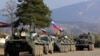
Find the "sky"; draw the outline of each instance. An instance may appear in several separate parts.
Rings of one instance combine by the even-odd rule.
[[[90,0],[44,0],[44,1],[50,9],[54,9],[65,6],[70,5],[77,3],[88,1]]]
[[[77,3],[88,1],[90,0],[44,0],[44,2],[51,10],[54,9],[59,8],[65,6],[71,5]],[[4,8],[7,2],[11,0],[0,0],[0,10]],[[0,20],[0,21],[4,21],[4,19]],[[17,1],[18,0],[16,0],[16,1]],[[0,19],[1,19],[1,18],[0,17]]]
[[[54,9],[68,5],[69,5],[81,2],[87,1],[89,0],[44,0],[44,3],[48,5],[47,6],[51,9]],[[4,7],[7,1],[10,1],[8,0],[1,0],[0,3],[0,9]]]

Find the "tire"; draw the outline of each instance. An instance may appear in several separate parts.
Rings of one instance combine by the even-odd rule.
[[[66,52],[66,45],[64,45],[64,52]]]
[[[90,51],[94,50],[94,44],[90,44],[88,48],[89,52]]]
[[[94,50],[94,44],[92,44],[92,50]]]
[[[76,51],[76,48],[74,44],[74,51]]]
[[[8,52],[4,52],[4,56],[9,56],[9,53]]]
[[[62,53],[63,52],[62,45],[61,45],[60,49],[60,53]]]
[[[64,54],[65,51],[65,46],[64,48],[65,45],[62,46],[63,52]]]
[[[64,53],[64,45],[62,45],[61,48],[61,52]]]
[[[64,52],[67,52],[66,47],[68,45],[64,45]]]
[[[8,52],[9,53],[5,56],[19,56],[19,52],[13,51],[12,51]]]
[[[38,45],[35,45],[34,50],[33,48],[32,55],[34,56],[38,56]]]
[[[48,50],[49,52],[48,47],[46,44],[44,47],[44,53],[47,54],[48,54]]]
[[[51,53],[52,54],[54,50],[54,48],[53,44],[50,43],[48,47],[49,49],[49,53]]]
[[[40,55],[38,56],[43,56],[43,46],[41,44],[39,49],[40,51]]]
[[[68,53],[70,50],[70,45],[68,45]]]
[[[70,51],[73,51],[73,48],[71,44],[70,47]]]
[[[53,46],[49,49],[51,49],[50,52],[52,55],[54,50]]]
[[[70,51],[69,50],[69,48],[67,44],[66,46],[66,52]]]

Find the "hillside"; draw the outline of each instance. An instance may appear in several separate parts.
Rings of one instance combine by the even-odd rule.
[[[99,7],[100,3],[100,0],[95,0],[93,1],[84,2],[80,3],[71,5],[67,6],[66,6],[52,10],[53,14],[52,12],[52,17],[54,21],[58,23],[61,27],[66,28],[66,29],[71,31],[74,32],[89,32],[87,31],[96,32],[100,32],[100,5]]]

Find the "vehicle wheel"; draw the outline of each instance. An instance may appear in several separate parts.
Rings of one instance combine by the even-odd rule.
[[[92,44],[92,50],[94,50],[94,44]]]
[[[66,45],[64,45],[64,52],[66,52]]]
[[[70,51],[69,50],[68,45],[66,45],[66,52]]]
[[[9,53],[8,52],[4,52],[4,56],[9,56]]]
[[[66,47],[68,45],[64,45],[64,52],[67,52]]]
[[[47,54],[48,54],[48,46],[46,44],[44,47],[44,53]]]
[[[9,52],[8,52],[7,56],[19,56],[19,52],[13,51]]]
[[[38,46],[36,44],[32,52],[32,54],[33,56],[37,56],[38,54]]]
[[[60,47],[60,51],[62,54],[62,44]]]
[[[40,50],[42,50],[40,52],[40,56],[43,56],[43,46],[40,46]]]
[[[41,45],[40,44],[38,49],[39,51],[38,50],[39,54],[38,56],[43,56],[43,46]]]
[[[61,53],[65,52],[64,51],[64,45],[61,45],[60,50]]]
[[[39,45],[38,44],[36,48],[37,52],[37,56],[41,55],[40,54],[40,52],[41,50]]]
[[[76,50],[80,50],[81,49],[77,46],[76,45]]]
[[[74,51],[76,51],[76,48],[74,44]]]
[[[71,51],[75,51],[75,45],[72,45],[73,50]]]
[[[70,45],[68,45],[68,51],[70,51]]]
[[[63,54],[64,51],[64,45],[61,46],[62,52]]]
[[[62,48],[62,54],[64,51],[63,46],[62,44],[61,50]]]
[[[52,45],[50,52],[52,54],[54,50],[53,46]]]
[[[73,48],[71,44],[70,46],[70,50],[71,52]]]
[[[94,44],[90,44],[88,48],[89,52],[90,51],[94,49]]]

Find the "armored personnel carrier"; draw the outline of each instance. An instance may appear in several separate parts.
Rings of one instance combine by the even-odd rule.
[[[13,35],[13,36],[10,37],[12,38],[7,39],[5,44],[5,48],[4,52],[5,52],[4,56],[19,56],[19,53],[22,52],[28,52],[30,55],[35,56],[42,56],[43,54],[43,44],[41,43],[37,43],[33,41],[38,40],[38,38],[37,40],[38,36],[33,34],[35,36],[33,36],[35,39],[32,39],[30,35],[32,35],[30,33],[28,34],[23,28],[23,30],[19,32],[20,31],[16,31]],[[35,38],[35,37],[36,37],[37,38]]]
[[[70,46],[70,51],[75,51],[76,50],[75,41],[70,39],[69,38]]]
[[[94,37],[89,33],[87,34],[83,33],[85,34],[80,34],[77,39],[76,42],[76,48],[79,49],[83,50],[84,48],[88,48],[88,50],[93,50],[94,48]]]
[[[10,35],[6,33],[0,32],[0,47],[3,47],[4,48],[5,43],[6,39],[8,39]]]
[[[54,46],[56,46],[54,48],[58,51],[62,53],[63,52],[74,51],[75,49],[75,45],[73,41],[72,43],[72,39],[71,41],[68,37],[64,36],[62,36],[56,41]]]
[[[40,43],[44,44],[43,45],[44,50],[43,48],[43,50],[45,54],[51,53],[52,54],[54,50],[53,44],[54,46],[54,41],[53,41],[51,36],[45,35],[40,35],[39,37]]]

